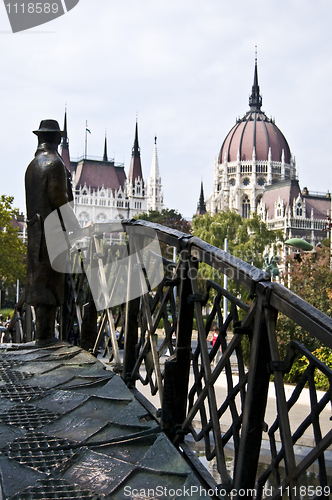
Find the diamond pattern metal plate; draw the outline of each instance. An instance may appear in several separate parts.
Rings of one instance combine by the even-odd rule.
[[[46,348],[35,348],[31,344],[0,346],[0,461],[2,498],[10,500],[51,499],[71,499],[92,500],[128,498],[128,492],[138,489],[152,492],[165,491],[163,498],[172,498],[166,492],[175,488],[193,488],[192,499],[199,498],[199,489],[204,487],[195,476],[192,470],[161,430],[158,423],[127,387],[119,376],[107,369],[90,354],[65,342],[60,342],[54,346]]]

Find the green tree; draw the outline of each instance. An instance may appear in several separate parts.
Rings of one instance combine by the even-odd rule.
[[[26,252],[26,248],[18,234],[18,229],[13,227],[12,221],[14,217],[17,217],[19,213],[18,209],[13,208],[13,202],[14,198],[12,196],[0,195],[0,246],[1,250],[0,269],[0,276],[1,284],[4,289],[7,289],[15,283],[17,279],[24,281],[26,273],[25,258]]]
[[[223,249],[226,237],[228,240],[228,253],[256,267],[262,269],[264,264],[264,259],[263,254],[266,247],[272,247],[275,251],[278,241],[283,241],[283,236],[281,230],[277,231],[269,230],[267,226],[255,212],[250,218],[243,218],[238,214],[230,210],[212,214],[207,213],[202,216],[194,217],[192,225],[192,233],[196,236],[216,247]]]
[[[178,230],[187,233],[191,233],[191,226],[189,222],[183,218],[183,217],[177,210],[165,208],[160,212],[156,210],[152,210],[139,214],[134,217],[137,221],[138,219],[145,220],[151,222],[160,224],[170,228]]]
[[[293,292],[328,316],[332,318],[332,273],[330,265],[330,248],[324,245],[320,248],[316,248],[314,252],[302,253],[300,261],[289,258],[286,264],[286,270],[283,276],[284,281]],[[280,314],[278,318],[277,328],[280,350],[283,356],[290,340],[297,340],[303,344],[311,351],[321,347],[320,342],[301,327],[297,325],[284,315]]]

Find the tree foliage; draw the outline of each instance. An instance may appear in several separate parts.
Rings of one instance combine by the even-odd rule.
[[[329,247],[323,246],[320,248],[316,248],[316,252],[301,253],[301,261],[289,259],[286,264],[286,270],[283,276],[284,281],[293,292],[328,316],[332,318],[332,272],[330,266],[330,252]],[[284,315],[280,314],[278,318],[277,329],[280,348],[282,354],[285,354],[289,341],[293,339],[297,340],[303,344],[311,351],[315,350],[321,346],[320,342],[301,327],[297,325]]]
[[[156,210],[152,210],[139,214],[134,217],[137,221],[138,219],[145,220],[151,222],[160,224],[170,228],[175,229],[187,233],[191,233],[191,227],[189,222],[183,218],[183,217],[177,210],[165,208],[160,212]]]
[[[0,195],[0,246],[1,250],[0,269],[0,277],[1,283],[4,288],[8,288],[18,280],[23,281],[26,273],[25,262],[26,249],[21,239],[18,234],[18,229],[13,227],[12,220],[15,217],[19,214],[18,209],[13,208],[13,202],[14,198],[12,196]]]
[[[277,243],[283,240],[282,231],[270,231],[267,226],[256,213],[253,213],[250,218],[243,218],[238,214],[230,210],[212,214],[207,213],[202,216],[198,216],[193,219],[192,228],[193,234],[210,244],[219,248],[224,249],[224,244],[226,237],[228,241],[228,253],[256,267],[262,269],[264,264],[264,259],[263,255],[267,246],[272,250],[276,249]],[[234,282],[229,282],[229,288],[232,293],[239,294],[244,301],[247,297],[249,293]],[[220,283],[223,276],[218,277],[213,269],[209,268],[204,268],[204,274],[215,281]]]
[[[269,230],[267,226],[255,212],[250,218],[243,218],[238,214],[230,210],[211,215],[209,213],[193,218],[192,231],[194,235],[211,244],[223,250],[226,237],[228,240],[228,252],[238,258],[259,268],[262,268],[264,263],[263,252],[267,246],[271,247],[276,246],[277,242],[283,239],[282,232]]]

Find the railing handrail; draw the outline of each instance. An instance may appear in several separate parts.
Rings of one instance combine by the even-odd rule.
[[[138,276],[141,284],[147,284],[149,263],[143,263],[139,242],[144,241],[141,236],[158,237],[159,241],[177,249],[177,259],[174,263],[165,258],[161,259],[166,273],[152,294],[146,291],[139,297],[131,298],[127,292],[124,304],[120,303],[115,320],[110,306],[103,311],[101,323],[93,352],[97,354],[104,327],[109,324],[110,336],[107,346],[114,363],[114,369],[119,371],[129,387],[134,387],[137,380],[150,385],[152,395],[159,394],[162,413],[153,415],[176,445],[190,432],[196,441],[204,440],[206,459],[215,459],[223,488],[254,488],[265,418],[270,375],[273,374],[277,400],[275,421],[268,428],[271,459],[268,469],[258,479],[257,500],[262,498],[262,489],[271,474],[276,484],[272,499],[280,498],[280,489],[288,487],[291,500],[298,498],[296,487],[298,476],[317,459],[321,486],[326,485],[326,470],[324,452],[332,443],[332,432],[329,427],[324,436],[320,424],[320,416],[328,404],[332,403],[332,370],[299,342],[291,341],[285,358],[281,360],[276,328],[278,312],[282,313],[325,345],[332,349],[332,319],[304,300],[280,283],[272,281],[267,273],[212,245],[195,236],[148,221],[129,219],[117,219],[88,226],[78,233],[83,237],[91,239],[90,251],[98,263],[104,286],[100,293],[111,296],[106,286],[110,278],[116,291],[121,280],[131,288],[131,280]],[[114,268],[113,274],[103,267],[106,261],[100,242],[102,235],[111,231],[127,234],[122,240],[130,251],[135,250],[138,257],[132,265],[129,260]],[[250,306],[214,281],[207,279],[204,291],[198,281],[199,263],[204,263],[227,276],[250,291]],[[290,423],[290,412],[306,384],[310,390],[309,414],[294,431]],[[290,397],[284,393],[284,374],[289,372],[297,355],[306,358],[307,364]],[[311,425],[314,431],[314,448],[296,465],[294,446]],[[224,446],[233,438],[235,461],[234,477],[230,479],[226,466]],[[319,402],[314,375],[316,368],[328,377],[329,389]],[[226,396],[221,404],[217,400],[214,385],[222,371],[227,380]],[[116,334],[116,325],[122,316],[121,334],[125,339],[124,352],[122,365]],[[78,307],[78,298],[83,286],[80,278],[74,291],[71,324]],[[155,332],[162,318],[164,323],[165,336],[160,346],[155,344]],[[215,344],[211,347],[206,343],[213,324],[218,322],[219,330]],[[230,412],[232,424],[227,424],[228,429],[222,435],[220,422],[226,412]],[[198,333],[197,347],[192,347],[192,334],[195,315]],[[245,364],[243,341],[247,337],[250,362]],[[235,356],[238,373],[237,380],[233,379],[231,356]],[[117,255],[121,264],[122,252],[111,244],[110,257]],[[282,460],[286,468],[286,478],[281,481],[279,469]],[[167,349],[171,355],[163,364],[160,359]],[[209,299],[212,303],[211,311],[202,315]],[[229,307],[222,312],[222,300],[227,298]],[[234,335],[228,343],[227,334],[231,326]],[[275,445],[278,432],[282,445],[280,449]],[[201,428],[195,429],[194,420],[199,419]],[[175,333],[176,337],[175,348],[171,339]],[[144,362],[145,370],[139,370]],[[128,274],[122,275],[126,267]]]

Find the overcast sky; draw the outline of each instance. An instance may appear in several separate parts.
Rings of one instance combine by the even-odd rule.
[[[224,139],[237,117],[245,115],[253,81],[255,44],[258,48],[258,73],[264,112],[273,117],[286,138],[296,160],[301,187],[307,186],[310,191],[331,191],[332,27],[332,0],[80,0],[78,5],[65,15],[51,22],[24,32],[12,34],[4,5],[0,5],[0,28],[1,62],[0,99],[1,118],[0,125],[0,193],[15,196],[15,206],[25,212],[24,173],[35,152],[37,141],[31,131],[37,128],[41,119],[54,118],[63,126],[64,109],[67,105],[70,151],[72,158],[84,154],[85,120],[91,131],[88,140],[88,154],[102,157],[105,132],[107,128],[109,156],[114,156],[116,162],[124,162],[127,174],[133,145],[136,113],[138,117],[143,176],[147,179],[150,171],[155,133],[158,138],[158,155],[166,207],[178,209],[185,217],[191,217],[196,210],[202,178],[206,197],[211,193],[215,160]]]

